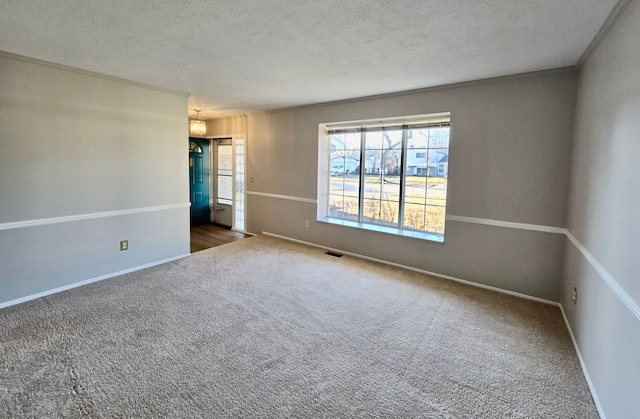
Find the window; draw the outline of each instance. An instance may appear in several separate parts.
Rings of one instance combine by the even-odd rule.
[[[217,195],[216,204],[233,205],[233,195],[232,191],[233,179],[233,158],[231,141],[221,142],[217,147]]]
[[[449,146],[449,114],[436,114],[398,119],[325,124],[320,125],[320,141],[318,218],[321,221],[444,242]]]
[[[245,229],[245,142],[244,138],[234,138],[235,152],[235,191],[234,214],[233,228],[237,230],[244,231]]]

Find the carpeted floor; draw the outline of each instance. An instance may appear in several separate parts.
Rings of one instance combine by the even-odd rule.
[[[0,417],[238,417],[547,418],[594,418],[598,415],[558,308],[346,256],[336,259],[321,250],[265,236],[259,236],[193,254],[184,259],[0,310]]]

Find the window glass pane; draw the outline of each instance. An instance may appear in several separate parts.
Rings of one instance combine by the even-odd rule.
[[[422,175],[416,175],[414,176],[406,176],[405,181],[405,202],[409,203],[424,204],[426,203],[427,189],[428,186],[426,176]]]
[[[408,140],[407,142],[408,148],[422,148],[424,149],[428,147],[429,133],[429,129],[409,129],[408,132]]]
[[[426,176],[428,160],[428,150],[424,148],[407,148],[407,154],[406,159],[407,161],[406,166],[407,170],[406,175],[409,176]],[[422,187],[424,187],[424,179],[422,182]],[[416,179],[415,182],[419,182]]]
[[[363,191],[365,199],[378,199],[378,200],[382,198],[382,191],[383,191],[381,183],[381,175],[367,175],[364,181],[364,187]]]
[[[345,148],[349,150],[360,150],[361,146],[361,134],[359,133],[349,133],[344,135],[345,139]]]
[[[336,218],[355,221],[358,221],[359,213],[360,158],[361,133],[345,133],[347,134],[332,135],[331,140],[331,152],[329,168],[329,188],[330,192],[329,203],[329,216]]]
[[[444,234],[445,218],[445,206],[434,206],[428,205],[426,208],[426,218],[427,224],[425,229],[426,231],[440,234]]]
[[[359,197],[359,174],[357,173],[341,176],[332,176],[330,182],[330,193],[334,195],[341,195],[349,197]]]
[[[383,137],[381,131],[377,131],[373,132],[365,132],[365,148],[368,150],[381,150],[383,147]]]
[[[217,203],[219,204],[232,205],[233,201],[232,200],[232,176],[218,176],[218,192]]]
[[[437,128],[429,128],[429,148],[444,148],[449,149],[449,127],[439,127]]]
[[[384,171],[387,176],[397,176],[396,183],[399,179],[401,169],[402,149],[402,131],[389,131],[387,132],[383,132],[384,143],[383,156],[385,170]]]
[[[348,197],[343,195],[331,193],[329,197],[329,217],[358,221],[359,206],[357,197]]]
[[[405,205],[403,227],[414,230],[425,231],[426,223],[426,206],[421,204],[409,204],[409,203]]]
[[[399,202],[397,201],[382,200],[371,198],[365,198],[363,204],[363,222],[374,224],[396,227],[398,226],[399,208]]]
[[[363,222],[389,226],[398,227],[398,223],[400,211],[400,167],[402,156],[402,130],[385,131],[366,132],[365,141],[366,147],[365,154],[367,159],[366,176],[364,182]]]
[[[345,135],[343,134],[335,134],[330,136],[331,148],[331,152],[343,150],[345,149]]]
[[[404,201],[404,217],[403,224],[405,228],[440,234],[444,234],[448,163],[449,127],[433,127],[433,128],[409,130],[407,144],[407,158]]]
[[[233,227],[239,230],[245,230],[245,183],[245,152],[244,139],[239,138],[235,140],[235,199],[233,212],[234,214],[234,218]]]
[[[368,175],[377,174],[381,174],[382,154],[382,150],[371,150],[367,149],[365,152],[365,160],[366,158],[365,167],[365,173]]]
[[[335,177],[341,176],[359,173],[360,163],[359,155],[355,156],[345,156],[343,152],[332,152],[332,156],[330,162],[330,166],[329,170],[331,175]]]
[[[217,160],[217,203],[220,204],[232,205],[233,201],[232,188],[232,172],[233,168],[232,151],[232,144],[224,145],[221,144],[217,146],[217,151],[218,155]]]

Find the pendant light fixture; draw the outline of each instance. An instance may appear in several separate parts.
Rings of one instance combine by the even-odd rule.
[[[202,111],[196,109],[197,115],[197,119],[191,120],[190,121],[190,134],[198,136],[205,136],[206,134],[206,125],[205,121],[200,120],[199,112]]]

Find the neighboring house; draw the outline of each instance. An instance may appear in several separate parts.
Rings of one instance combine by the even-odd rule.
[[[443,177],[447,177],[448,171],[448,150],[436,150],[436,153],[431,152],[429,155],[428,176]]]
[[[347,174],[355,172],[359,170],[359,160],[355,159],[351,157],[346,156],[342,157],[335,158],[331,160],[330,168],[330,172],[335,175],[343,174]]]
[[[380,159],[376,156],[374,154],[374,156],[367,158],[366,162],[365,163],[365,173],[369,174],[373,174],[380,173],[381,163]]]
[[[407,175],[438,177],[447,177],[448,173],[448,150],[441,150],[409,149],[407,152]]]

